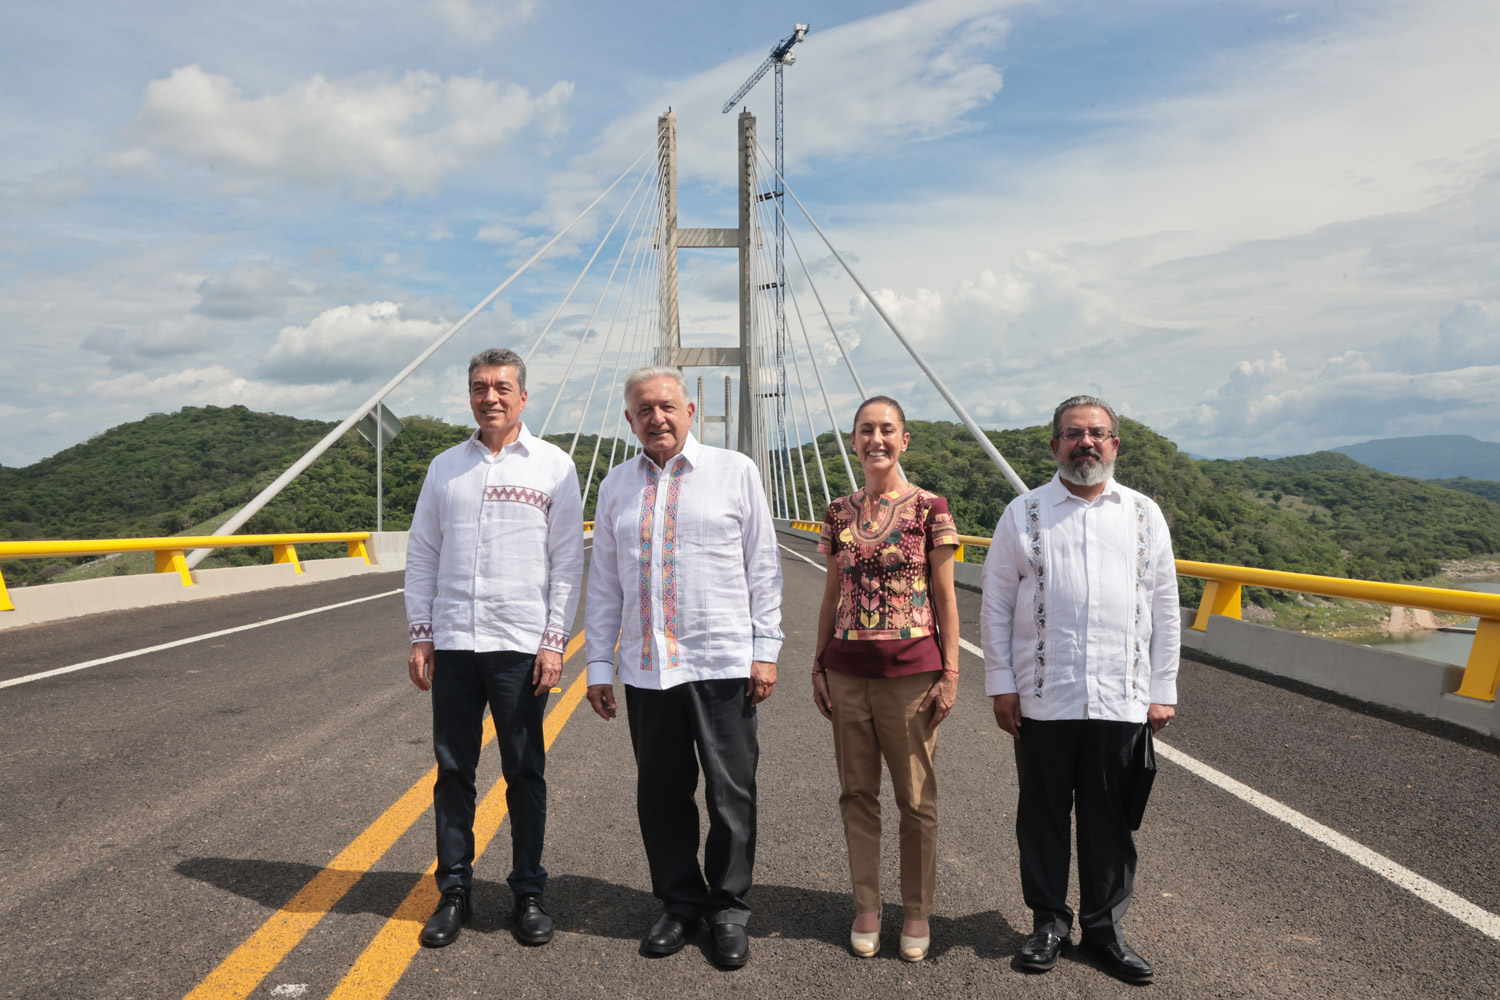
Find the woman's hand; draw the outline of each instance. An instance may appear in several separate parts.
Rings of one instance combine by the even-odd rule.
[[[934,710],[931,725],[935,728],[949,715],[956,701],[957,683],[957,673],[944,671],[932,685],[923,701],[918,708],[918,712],[925,712],[930,706]]]
[[[813,698],[815,705],[824,717],[831,720],[832,707],[825,674],[821,669],[815,669],[812,675]]]

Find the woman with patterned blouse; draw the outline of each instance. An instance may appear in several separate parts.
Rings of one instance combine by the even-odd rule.
[[[933,766],[936,727],[951,711],[957,690],[958,622],[952,563],[959,536],[945,499],[904,481],[898,462],[910,439],[901,405],[889,397],[875,396],[860,404],[850,442],[862,465],[865,488],[831,503],[824,521],[818,550],[828,555],[828,574],[820,612],[812,679],[815,705],[832,723],[856,913],[850,945],[859,957],[872,957],[880,949],[880,792],[882,756],[890,772],[900,816],[900,866],[904,916],[899,955],[918,962],[928,954],[936,872],[936,782]]]

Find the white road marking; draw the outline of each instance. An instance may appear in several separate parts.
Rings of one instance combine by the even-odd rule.
[[[1500,917],[1488,911],[1375,851],[1166,744],[1158,739],[1155,743],[1156,750],[1164,758],[1186,769],[1206,781],[1331,848],[1495,940],[1500,940]]]
[[[1182,767],[1202,779],[1343,855],[1494,940],[1500,940],[1500,917],[1352,839],[1273,799],[1157,739],[1155,745],[1157,752],[1165,759]],[[960,647],[983,659],[983,649],[960,637]],[[820,569],[824,568],[782,544],[783,549]]]
[[[802,560],[820,571],[826,571],[826,567],[815,562],[804,555],[790,548],[783,544],[778,543],[780,548],[786,552]]]
[[[11,687],[96,666],[157,652],[202,641],[262,627],[403,593],[404,587],[387,592],[295,613],[236,627],[181,639],[166,643],[11,679],[0,681],[0,689]]]

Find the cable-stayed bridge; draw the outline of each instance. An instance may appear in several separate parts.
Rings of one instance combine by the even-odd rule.
[[[336,997],[749,995],[754,996],[1115,996],[1131,991],[1080,956],[1037,978],[1009,965],[1030,927],[1016,877],[1013,759],[982,694],[977,592],[961,589],[961,694],[941,732],[939,897],[929,961],[857,960],[846,949],[850,904],[831,737],[809,696],[806,676],[824,570],[804,521],[818,519],[834,480],[858,481],[846,455],[830,470],[810,440],[849,421],[835,400],[879,390],[886,373],[859,373],[804,256],[823,234],[789,185],[785,205],[749,114],[737,118],[737,227],[678,226],[675,117],[664,114],[651,146],[573,221],[221,530],[230,534],[597,209],[596,240],[582,269],[524,354],[534,357],[571,306],[590,315],[560,377],[532,386],[532,429],[596,439],[584,489],[633,452],[621,442],[620,380],[647,362],[732,373],[723,410],[701,405],[699,436],[755,457],[783,532],[785,644],[777,693],[761,708],[761,828],[749,967],[726,975],[691,950],[659,962],[638,955],[638,940],[656,913],[637,832],[626,729],[578,711],[584,680],[576,635],[549,710],[549,903],[561,933],[546,949],[523,949],[509,937],[503,787],[493,751],[482,760],[475,918],[455,947],[423,953],[415,935],[432,907],[431,745],[428,704],[405,679],[399,536],[349,540],[371,556],[298,565],[292,540],[280,543],[277,566],[193,572],[197,559],[167,547],[161,576],[68,591],[88,615],[0,630],[0,738],[3,742],[0,997]],[[1140,842],[1141,866],[1127,933],[1159,971],[1153,990],[1173,996],[1500,996],[1500,874],[1494,847],[1500,744],[1473,732],[1495,716],[1485,615],[1467,672],[1386,654],[1291,645],[1237,621],[1239,580],[1226,567],[1215,568],[1203,611],[1220,615],[1185,648],[1180,710]],[[677,291],[679,249],[736,250],[741,306],[734,342],[685,345]],[[929,364],[910,355],[1019,490],[1023,485]],[[225,597],[160,604],[152,594],[187,583]],[[769,239],[785,221],[794,279],[784,283]],[[1273,664],[1300,658],[1353,679],[1327,682]],[[42,598],[16,590],[8,623]],[[1403,692],[1401,682],[1431,686],[1430,704]],[[792,308],[784,329],[774,304],[780,294]],[[895,879],[894,836],[888,837],[887,878]],[[911,346],[872,296],[893,337]]]

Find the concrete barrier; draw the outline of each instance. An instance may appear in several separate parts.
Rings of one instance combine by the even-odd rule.
[[[303,574],[296,574],[288,563],[194,570],[191,574],[196,586],[185,587],[176,573],[137,574],[9,589],[16,610],[0,612],[0,630],[93,614],[215,598],[278,587],[318,583],[366,573],[401,571],[405,568],[406,532],[374,532],[367,546],[372,563],[356,558],[302,559]]]
[[[1500,736],[1500,712],[1496,703],[1484,702],[1454,694],[1463,676],[1463,668],[1391,651],[1289,631],[1220,616],[1211,616],[1206,633],[1189,629],[1196,610],[1184,608],[1183,655],[1197,654],[1211,663],[1215,661],[1293,680],[1376,706],[1436,719],[1491,736]]]

